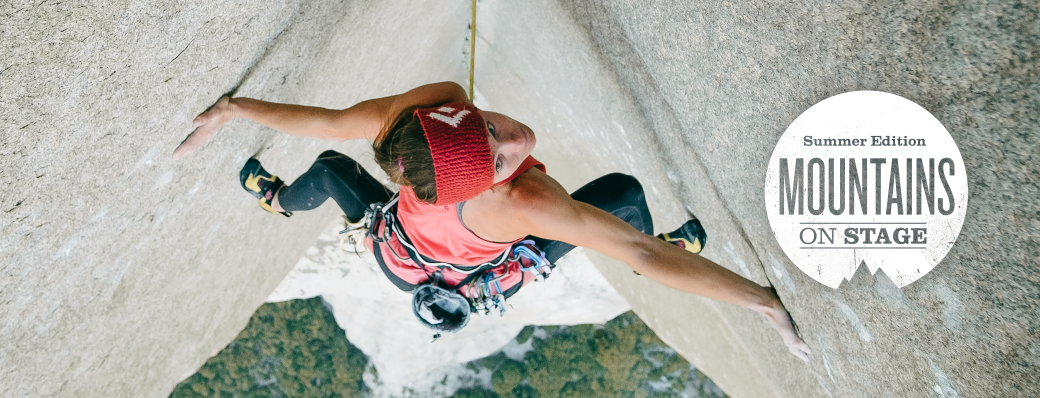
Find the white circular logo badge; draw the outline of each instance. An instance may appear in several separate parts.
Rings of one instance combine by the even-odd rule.
[[[968,195],[965,167],[956,144],[942,124],[925,109],[902,97],[884,92],[856,91],[830,97],[809,108],[794,121],[779,140],[770,159],[765,184],[765,200],[770,224],[778,242],[790,259],[804,272],[822,284],[836,289],[844,279],[850,279],[863,261],[872,274],[880,268],[900,288],[926,275],[946,256],[957,238],[965,217]]]

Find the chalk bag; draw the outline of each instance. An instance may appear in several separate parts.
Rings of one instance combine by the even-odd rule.
[[[439,287],[432,284],[427,284],[419,287],[415,290],[412,302],[413,313],[422,324],[429,328],[439,332],[455,333],[467,325],[471,311],[470,303],[460,294]]]

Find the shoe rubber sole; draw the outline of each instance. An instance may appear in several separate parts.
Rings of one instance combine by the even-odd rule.
[[[243,188],[248,192],[258,199],[263,199],[262,191],[259,186],[259,181],[262,179],[269,181],[272,179],[266,177],[262,174],[268,174],[262,167],[259,161],[254,158],[250,158],[243,167],[240,173],[240,181]]]

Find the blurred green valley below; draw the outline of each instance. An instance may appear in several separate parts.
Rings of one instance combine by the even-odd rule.
[[[469,398],[544,397],[726,397],[714,383],[661,341],[635,314],[629,311],[602,325],[554,326],[526,326],[511,344],[532,344],[521,361],[511,359],[502,352],[466,364],[466,368],[478,373],[491,374],[490,380],[465,382],[452,396]],[[368,358],[348,340],[321,298],[316,298],[263,304],[255,313],[245,329],[217,355],[209,359],[196,373],[180,383],[171,394],[171,398],[204,397],[366,397],[374,395],[364,380],[366,371],[370,380],[379,378]],[[411,396],[423,397],[436,395],[421,391],[409,391]]]

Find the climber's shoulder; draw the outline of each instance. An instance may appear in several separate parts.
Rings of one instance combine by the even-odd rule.
[[[532,167],[509,183],[508,198],[511,206],[523,211],[537,211],[557,206],[572,201],[565,188],[556,180],[539,169]]]

